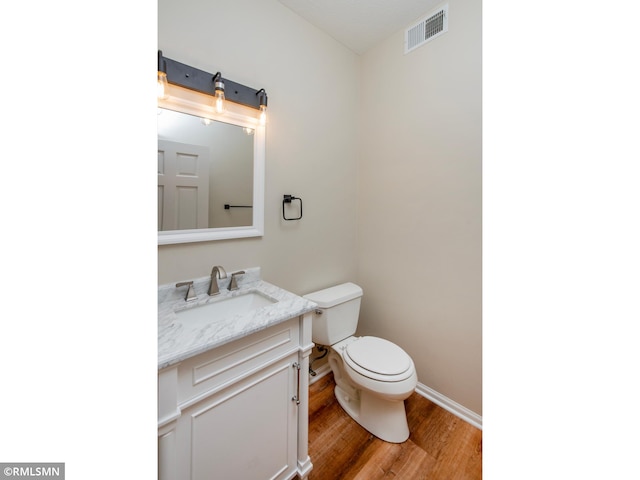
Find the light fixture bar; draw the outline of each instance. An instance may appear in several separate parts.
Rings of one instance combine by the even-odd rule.
[[[214,96],[215,92],[215,85],[214,78],[217,74],[204,71],[162,56],[162,52],[158,50],[158,70],[166,73],[167,79],[169,83],[203,93],[209,95]],[[264,89],[257,90],[221,77],[224,83],[224,88],[225,100],[244,105],[255,109],[260,110],[262,95],[258,95],[258,92],[264,92]]]

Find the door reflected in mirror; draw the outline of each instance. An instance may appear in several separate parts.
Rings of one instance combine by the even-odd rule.
[[[253,221],[254,183],[254,131],[250,128],[208,119],[159,107],[158,112],[158,231],[182,231],[186,230],[252,226]]]

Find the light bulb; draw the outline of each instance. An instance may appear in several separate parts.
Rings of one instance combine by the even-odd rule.
[[[221,114],[226,111],[226,105],[224,91],[225,85],[220,73],[218,72],[214,77],[214,107],[217,113]]]
[[[216,90],[214,104],[216,112],[220,114],[224,113],[226,110],[226,104],[225,100],[224,91],[220,90]]]
[[[165,72],[158,71],[157,78],[157,93],[158,99],[166,99],[168,96],[168,85],[167,76]]]
[[[267,120],[267,116],[266,112],[267,108],[267,100],[268,100],[266,92],[264,89],[261,89],[256,92],[259,98],[259,124],[262,126],[266,125]]]
[[[266,105],[260,105],[259,123],[263,126],[266,125],[267,120],[267,116],[266,109],[267,109]]]

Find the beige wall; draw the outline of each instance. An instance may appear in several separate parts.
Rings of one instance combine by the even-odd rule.
[[[158,280],[159,284],[208,275],[213,265],[220,264],[230,271],[259,265],[266,280],[299,294],[356,278],[356,166],[359,72],[359,57],[273,0],[218,0],[214,2],[158,0],[158,46],[165,56],[210,72],[221,71],[228,79],[256,88],[265,88],[269,96],[269,117],[266,152],[265,234],[263,238],[163,246],[158,248]],[[281,219],[282,200],[284,193],[303,198],[303,220],[288,222]],[[330,83],[337,87],[331,92],[327,91]]]
[[[260,265],[266,280],[299,294],[347,281],[356,281],[365,289],[359,333],[380,335],[396,342],[408,351],[416,363],[419,381],[477,413],[482,414],[481,357],[481,4],[472,0],[450,0],[450,32],[404,57],[401,30],[360,58],[273,0],[219,0],[212,2],[159,0],[159,46],[166,56],[208,71],[221,70],[228,78],[269,92],[270,122],[267,129],[265,237],[158,247],[159,284],[207,275],[215,263],[231,270]],[[304,218],[296,223],[281,220],[282,194],[293,194],[304,199]]]
[[[408,351],[416,364],[419,381],[473,411],[482,415],[481,364],[481,88],[481,4],[475,0],[449,0],[449,31],[407,55],[403,54],[403,30],[364,54],[362,60],[361,111],[360,121],[362,142],[359,154],[358,281],[364,289],[359,333],[378,335],[396,342]]]

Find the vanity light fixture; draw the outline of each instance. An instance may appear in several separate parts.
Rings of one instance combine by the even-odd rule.
[[[161,52],[159,50],[158,55],[158,62],[157,85],[157,97],[160,99],[166,99],[168,96],[168,84],[166,72],[166,64],[163,59]]]
[[[214,105],[216,112],[221,113],[220,108],[228,102],[236,103],[259,110],[259,125],[266,125],[267,95],[265,89],[254,89],[222,77],[220,72],[212,74],[181,63],[163,56],[162,51],[158,50],[158,80],[160,85],[161,72],[168,83],[209,95],[215,97]]]
[[[220,72],[217,72],[213,78],[214,84],[214,106],[217,113],[221,114],[226,111],[225,96],[225,86]]]
[[[259,98],[259,104],[260,114],[259,119],[260,125],[266,125],[267,115],[266,116],[267,102],[267,95],[265,89],[260,89],[256,94]]]

